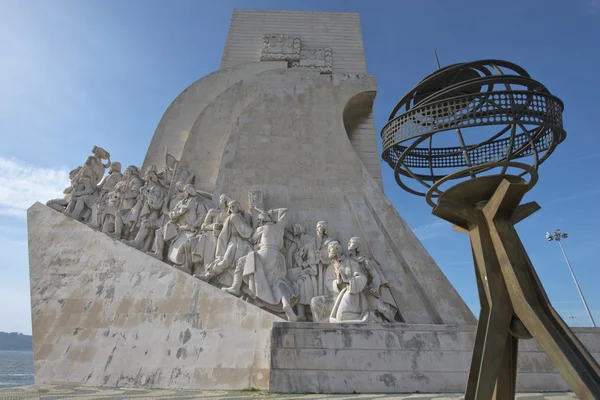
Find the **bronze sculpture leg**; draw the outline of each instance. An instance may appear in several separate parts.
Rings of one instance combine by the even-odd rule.
[[[460,197],[467,192],[455,191],[452,198],[442,199],[434,211],[436,215],[457,225],[459,230],[469,233],[474,261],[481,308],[474,349],[465,396],[465,400],[495,399],[499,400],[514,399],[515,391],[518,345],[518,339],[533,337],[580,399],[600,399],[600,368],[598,364],[564,322],[552,306],[513,225],[540,209],[534,202],[519,206],[520,201],[529,188],[527,184],[504,179],[494,191],[481,190],[492,195],[476,204],[461,204]],[[519,334],[514,327],[524,326]]]

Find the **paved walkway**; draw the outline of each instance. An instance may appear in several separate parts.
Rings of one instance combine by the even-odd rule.
[[[60,386],[43,385],[39,386],[27,386],[15,388],[0,389],[0,400],[19,400],[102,399],[128,400],[133,399],[182,399],[186,400],[197,399],[221,400],[228,399],[238,400],[255,399],[269,400],[274,399],[305,399],[318,400],[322,399],[375,400],[454,400],[463,399],[462,395],[440,394],[332,394],[282,394],[254,391],[219,391],[185,390],[144,389],[126,388],[103,388],[68,386]],[[577,398],[573,393],[562,393],[544,394],[528,393],[516,395],[518,400],[572,400]]]

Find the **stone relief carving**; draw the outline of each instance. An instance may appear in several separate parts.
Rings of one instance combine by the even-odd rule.
[[[292,62],[291,66],[294,67],[314,68],[319,69],[321,74],[332,74],[332,48],[301,48],[300,60]]]
[[[252,243],[257,245],[255,250],[240,258],[237,262],[232,287],[222,289],[234,295],[240,295],[243,282],[247,288],[247,292],[251,298],[270,309],[276,310],[280,307],[286,314],[288,321],[296,321],[297,318],[292,306],[293,298],[297,296],[291,283],[287,278],[285,257],[282,253],[285,228],[288,222],[287,208],[259,212],[258,225],[252,236]]]
[[[261,50],[260,61],[288,61],[288,67],[314,68],[319,70],[321,74],[332,74],[332,49],[328,47],[318,48],[301,47],[301,37],[296,35],[290,35],[278,34],[276,35],[264,35]]]
[[[233,281],[233,269],[240,258],[252,251],[252,246],[249,240],[252,236],[253,230],[249,216],[243,210],[240,202],[236,200],[231,200],[228,204],[228,211],[229,215],[225,218],[222,228],[217,239],[214,261],[205,266],[206,271],[204,275],[197,277],[200,279],[207,282],[214,279],[222,285],[230,285]]]
[[[208,211],[197,235],[189,239],[187,246],[189,250],[188,260],[189,264],[188,267],[192,275],[199,277],[204,276],[206,272],[205,267],[212,263],[215,259],[217,241],[225,221],[229,214],[228,204],[233,200],[228,195],[222,194],[219,199],[219,208],[212,208]]]
[[[261,50],[260,61],[295,61],[300,59],[301,44],[300,37],[301,36],[277,34],[279,35],[265,35],[263,38],[262,48]]]
[[[69,173],[71,185],[64,190],[64,198],[47,201],[48,206],[133,247],[264,309],[293,321],[334,322],[393,322],[403,320],[378,262],[368,255],[360,238],[355,236],[349,240],[346,254],[338,240],[330,238],[327,221],[319,221],[314,228],[314,236],[308,235],[304,223],[290,221],[287,207],[265,211],[265,195],[259,188],[248,191],[249,213],[244,210],[241,203],[226,194],[221,194],[217,208],[212,203],[212,194],[195,189],[193,173],[179,168],[179,162],[167,153],[162,172],[154,165],[149,166],[141,177],[138,168],[130,164],[121,175],[121,163],[110,162],[109,153],[96,145],[85,163]],[[109,174],[102,179],[106,168]]]
[[[124,240],[125,243],[140,250],[148,251],[153,237],[153,233],[162,226],[163,216],[167,210],[168,198],[168,189],[160,182],[156,168],[156,166],[149,166],[144,178],[145,183],[140,190],[140,194],[132,211],[133,228],[137,228],[137,232],[133,240]]]

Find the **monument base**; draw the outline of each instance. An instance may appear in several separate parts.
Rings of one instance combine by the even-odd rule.
[[[388,392],[464,392],[474,339],[475,326],[461,326],[401,324],[338,324],[290,323],[195,278],[36,202],[28,212],[35,384],[70,384],[90,386],[236,390],[254,388],[276,392],[365,393]],[[569,388],[533,340],[521,342],[517,391],[565,391]],[[575,327],[574,331],[596,359],[600,358],[600,329]]]
[[[269,367],[270,333],[273,322],[283,320],[188,274],[183,272],[41,204],[36,203],[28,211],[28,221],[34,367],[35,384],[73,384],[91,386],[242,390],[251,388],[267,390],[269,386]]]
[[[271,341],[270,391],[286,393],[396,393],[400,392],[441,393],[464,393],[474,343],[476,326],[417,325],[411,324],[327,324],[274,322]],[[534,340],[521,341],[518,359],[517,392],[547,392],[570,391],[569,387]],[[600,359],[600,328],[573,328],[574,332],[596,359]]]

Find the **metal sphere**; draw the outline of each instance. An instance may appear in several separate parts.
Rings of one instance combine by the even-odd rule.
[[[562,123],[563,102],[551,94],[545,86],[531,78],[524,69],[515,64],[499,60],[482,60],[473,62],[456,64],[442,68],[427,76],[396,105],[381,132],[383,150],[382,157],[394,170],[396,181],[404,190],[417,195],[426,196],[430,205],[435,206],[431,199],[439,197],[444,191],[443,184],[456,180],[492,174],[503,175],[509,170],[518,170],[514,175],[520,176],[531,175],[532,186],[537,179],[537,168],[567,136]],[[411,178],[420,185],[409,187],[404,178]]]

